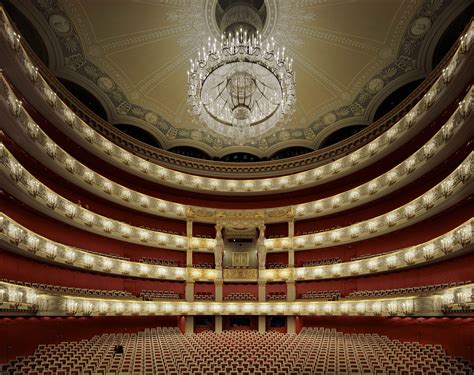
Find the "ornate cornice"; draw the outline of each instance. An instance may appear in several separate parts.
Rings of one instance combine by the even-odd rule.
[[[416,71],[420,69],[418,65],[419,53],[425,38],[430,32],[431,25],[450,3],[445,1],[431,2],[424,2],[410,21],[409,17],[419,4],[410,0],[401,13],[396,29],[396,42],[402,40],[397,58],[389,65],[378,65],[379,72],[372,71],[357,78],[357,87],[362,86],[364,81],[369,83],[359,92],[343,94],[345,102],[354,97],[353,103],[335,109],[329,110],[304,129],[283,130],[260,138],[242,147],[238,147],[240,151],[249,151],[261,156],[273,153],[286,146],[289,139],[309,147],[316,147],[321,141],[321,134],[326,134],[329,127],[335,129],[357,123],[368,123],[374,106],[370,103],[378,101],[382,89],[396,82],[398,86]],[[76,27],[82,30],[85,26],[75,17],[73,22],[57,0],[46,3],[34,1],[38,12],[50,23],[54,38],[59,40],[63,62],[56,62],[56,74],[69,77],[94,90],[99,89],[101,99],[106,98],[109,113],[149,130],[167,147],[198,142],[203,150],[213,155],[221,156],[226,153],[237,151],[231,142],[198,130],[191,133],[188,129],[177,128],[156,113],[133,103],[133,98],[128,98],[125,94],[126,84],[104,73],[103,69],[92,63],[86,55],[93,53],[93,49],[86,53]],[[274,174],[287,169],[302,170],[315,163],[320,163],[330,157],[336,157],[341,154],[332,152],[330,156],[304,158],[295,158],[287,163],[279,161],[272,165],[227,167],[225,162],[221,164],[197,160],[163,152],[140,143],[111,127],[96,126],[96,128],[109,138],[136,152],[141,152],[158,161],[184,171],[198,167],[203,174],[210,170],[217,175],[231,172],[243,175],[269,172]],[[312,16],[298,13],[290,23],[286,12],[297,12],[289,2],[277,3],[273,0],[266,2],[269,18],[264,34],[273,34],[290,46],[298,42],[293,34],[302,32],[331,43],[338,43],[348,48],[371,49],[369,44],[323,32],[306,29],[295,21]],[[209,0],[197,7],[191,4],[187,9],[176,9],[167,16],[171,19],[178,21],[187,17],[195,16],[197,11],[205,13],[204,21],[199,20],[211,34],[217,30],[213,14],[216,0]],[[181,43],[188,45],[201,36],[198,25],[190,25],[197,31]],[[382,60],[396,53],[390,49],[377,49]],[[364,137],[358,141],[353,140],[350,145],[351,150],[364,144]],[[365,135],[372,138],[380,133],[369,132]],[[176,60],[165,69],[173,69],[172,64],[181,63]],[[297,58],[298,63],[305,64],[303,60]],[[283,28],[285,32],[277,31]],[[402,31],[409,25],[408,30]]]

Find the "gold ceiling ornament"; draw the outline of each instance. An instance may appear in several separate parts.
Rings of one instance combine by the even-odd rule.
[[[197,59],[191,59],[191,67],[187,74],[189,112],[199,117],[200,121],[217,133],[240,143],[251,138],[257,137],[274,128],[288,118],[295,108],[295,74],[293,70],[293,60],[285,52],[285,48],[276,48],[274,40],[263,41],[259,30],[263,27],[257,10],[250,4],[240,3],[227,9],[222,18],[222,32],[220,40],[208,38],[208,44],[199,51]]]

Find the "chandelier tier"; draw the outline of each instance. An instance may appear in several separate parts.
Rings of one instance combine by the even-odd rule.
[[[200,121],[219,134],[240,141],[261,135],[285,120],[294,111],[295,97],[295,76],[292,59],[287,56],[284,48],[276,49],[274,39],[263,43],[259,31],[248,33],[242,28],[234,33],[223,33],[220,40],[208,40],[208,44],[199,51],[197,59],[191,61],[191,67],[188,73],[188,101],[191,112],[199,117]]]

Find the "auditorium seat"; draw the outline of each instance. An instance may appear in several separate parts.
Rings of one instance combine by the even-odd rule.
[[[257,297],[254,295],[250,293],[246,292],[234,292],[225,296],[224,299],[226,301],[256,301]]]
[[[436,284],[429,285],[423,286],[418,286],[405,288],[401,288],[381,290],[362,290],[354,291],[348,294],[347,298],[353,299],[358,298],[367,298],[385,296],[393,296],[413,294],[413,295],[430,294],[445,289],[463,285],[470,284],[472,280],[466,280],[468,281],[459,282]]]
[[[163,300],[176,300],[181,298],[180,294],[173,291],[153,290],[145,290],[141,291],[140,296],[144,301]]]
[[[305,261],[302,265],[302,267],[320,266],[324,265],[328,265],[332,264],[341,263],[343,259],[339,258],[327,258],[325,259],[311,260]]]
[[[141,257],[138,262],[154,265],[166,266],[173,267],[179,267],[180,265],[177,261],[164,259],[153,258],[145,257]]]
[[[194,296],[194,299],[197,300],[205,300],[212,301],[215,299],[213,294],[210,292],[196,292]]]
[[[279,300],[286,300],[287,298],[287,296],[285,292],[271,292],[267,294],[266,299],[270,301]]]
[[[50,294],[71,295],[87,296],[96,297],[134,299],[138,298],[131,293],[126,291],[120,290],[105,290],[82,288],[53,285],[48,284],[31,282],[21,281],[17,281],[5,279],[0,279],[0,281],[8,282],[9,283],[33,288],[46,291]]]
[[[76,342],[65,342],[55,345],[39,345],[32,355],[19,357],[0,367],[0,374],[145,374],[206,375],[223,374],[271,375],[360,374],[426,375],[471,374],[474,369],[474,365],[458,357],[448,356],[440,345],[424,345],[414,342],[402,342],[374,334],[347,334],[326,328],[304,328],[300,334],[284,334],[276,332],[260,333],[256,331],[225,331],[219,334],[209,331],[197,334],[182,335],[177,328],[148,328],[144,332],[107,334]],[[114,354],[113,347],[119,344],[123,346],[124,354]]]
[[[301,293],[299,296],[300,299],[309,300],[317,300],[330,301],[334,301],[339,300],[340,296],[341,298],[341,293],[338,291],[306,291],[308,292]]]

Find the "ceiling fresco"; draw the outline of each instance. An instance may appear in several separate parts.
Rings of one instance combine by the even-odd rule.
[[[136,125],[153,134],[165,149],[183,145],[200,148],[213,157],[239,151],[265,156],[290,146],[301,146],[316,149],[327,136],[340,128],[353,125],[369,125],[379,103],[395,89],[411,81],[425,76],[429,67],[425,43],[430,37],[438,18],[453,6],[453,2],[444,0],[265,0],[267,20],[263,33],[264,37],[272,37],[293,56],[296,76],[296,109],[289,121],[254,139],[247,139],[239,144],[234,140],[216,134],[198,122],[187,110],[187,92],[186,81],[190,58],[194,58],[208,37],[219,35],[214,15],[217,0],[17,0],[17,6],[36,26],[48,47],[50,68],[57,76],[68,79],[84,87],[99,99],[105,108],[111,123]]]

